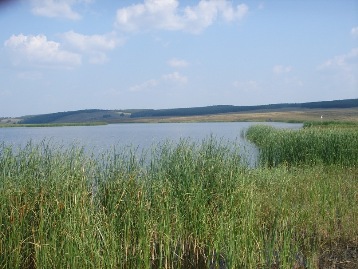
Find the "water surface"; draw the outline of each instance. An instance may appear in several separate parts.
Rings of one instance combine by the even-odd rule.
[[[280,128],[300,129],[303,124],[283,123],[270,122],[266,123],[238,122],[216,122],[214,123],[139,123],[117,124],[94,126],[74,126],[52,127],[22,127],[0,128],[0,142],[17,147],[21,147],[25,145],[30,141],[37,143],[47,141],[65,146],[70,145],[77,145],[83,147],[88,151],[96,153],[96,154],[117,148],[122,148],[128,146],[134,146],[138,151],[148,149],[154,145],[168,141],[176,143],[181,139],[188,139],[199,142],[211,136],[221,140],[235,142],[242,148],[242,156],[247,159],[249,163],[254,163],[257,156],[258,151],[256,147],[244,139],[241,135],[249,126],[257,124],[265,124]]]

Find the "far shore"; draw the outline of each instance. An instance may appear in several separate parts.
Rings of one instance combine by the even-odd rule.
[[[308,121],[341,121],[358,122],[358,108],[351,108],[347,109],[310,109],[288,110],[257,111],[250,112],[218,114],[194,116],[172,117],[153,117],[143,118],[127,119],[122,122],[139,122],[148,123],[155,122],[159,123],[192,122],[264,122],[268,121],[285,122],[293,122],[302,123]]]
[[[123,123],[164,123],[205,122],[265,122],[269,121],[280,122],[286,122],[301,123],[309,121],[336,121],[353,122],[358,123],[358,107],[356,108],[330,109],[307,109],[287,110],[283,109],[279,110],[259,110],[248,112],[232,113],[214,114],[208,115],[172,117],[150,117],[136,118],[110,119],[106,119],[105,121],[79,122],[55,122],[47,124],[20,124],[19,118],[12,118],[0,121],[0,127],[47,127],[70,126],[86,126],[101,125]]]

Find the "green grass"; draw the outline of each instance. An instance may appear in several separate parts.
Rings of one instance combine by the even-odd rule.
[[[91,157],[80,148],[65,148],[47,143],[31,144],[19,149],[4,145],[0,146],[0,268],[209,268],[210,263],[226,263],[229,268],[271,268],[275,265],[281,268],[292,268],[300,255],[306,259],[308,268],[318,268],[319,256],[332,244],[358,244],[358,206],[357,202],[358,184],[358,170],[356,166],[324,165],[288,167],[283,165],[274,169],[266,168],[249,169],[241,165],[236,145],[219,141],[211,137],[198,144],[184,139],[177,144],[165,143],[154,146],[149,157],[130,150],[111,152],[97,158]]]
[[[343,128],[358,128],[358,124],[357,122],[349,121],[327,121],[323,120],[325,121],[310,121],[304,122],[304,128],[319,127],[317,128],[328,127],[333,127],[338,128],[336,127]]]
[[[305,128],[298,131],[293,130],[277,129],[264,125],[258,125],[250,127],[246,133],[246,137],[254,143],[260,148],[260,159],[262,165],[275,166],[285,163],[291,165],[300,165],[304,164],[311,165],[321,164],[328,165],[357,166],[358,162],[358,132],[357,125],[344,123],[340,124],[334,123],[310,123],[305,125]]]

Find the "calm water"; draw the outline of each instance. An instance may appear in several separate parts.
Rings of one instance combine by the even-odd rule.
[[[237,122],[227,123],[223,123],[153,123],[147,124],[143,123],[135,124],[113,124],[101,126],[76,126],[54,127],[25,127],[0,128],[0,143],[4,142],[6,145],[23,146],[30,141],[38,143],[44,140],[65,146],[68,145],[77,145],[85,147],[85,149],[95,153],[105,152],[114,148],[112,147],[121,148],[128,146],[132,146],[140,150],[147,149],[156,144],[166,141],[178,142],[181,138],[188,138],[194,141],[200,141],[212,135],[217,138],[226,141],[236,141],[242,149],[243,156],[252,164],[257,155],[257,150],[252,144],[240,137],[240,134],[250,126],[256,124],[265,124],[281,128],[299,129],[303,124],[277,123],[259,123]]]

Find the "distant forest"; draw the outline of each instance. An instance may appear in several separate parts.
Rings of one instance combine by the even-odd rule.
[[[322,109],[337,108],[347,108],[358,107],[358,99],[344,99],[346,100],[322,101],[318,102],[298,103],[275,104],[251,106],[218,105],[214,106],[167,109],[152,109],[118,110],[108,110],[92,109],[73,111],[62,112],[30,116],[25,117],[18,123],[27,124],[44,124],[57,122],[72,118],[72,120],[76,118],[75,122],[96,121],[113,122],[114,119],[131,117],[132,118],[167,117],[195,116],[202,115],[207,115],[228,113],[247,112],[260,110],[262,111],[269,110],[292,109],[311,109],[318,108]],[[88,115],[94,115],[91,117]]]
[[[88,110],[69,111],[65,112],[61,112],[46,114],[31,116],[25,118],[19,123],[23,124],[43,124],[52,123],[64,117],[84,113],[90,113],[102,111],[104,110],[94,109],[86,109]]]
[[[221,105],[202,107],[185,108],[167,109],[151,110],[139,111],[131,114],[131,118],[152,117],[187,116],[208,115],[212,114],[216,114],[240,112],[247,112],[255,110],[270,110],[302,108],[314,109],[315,108],[327,109],[330,108],[347,108],[358,107],[358,99],[347,99],[345,100],[323,101],[318,102],[298,103],[274,104],[265,105],[249,106],[243,106]]]

